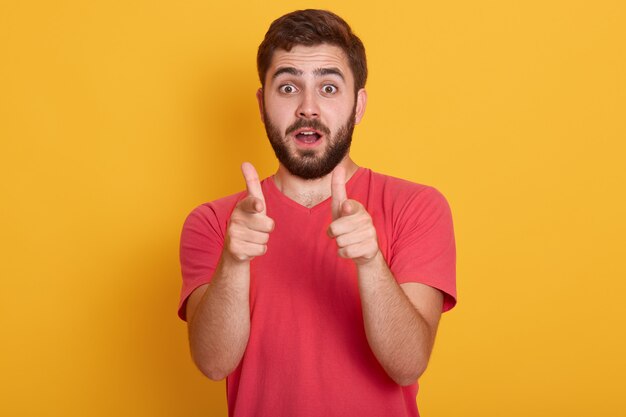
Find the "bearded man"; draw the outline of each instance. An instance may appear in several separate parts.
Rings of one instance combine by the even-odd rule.
[[[367,69],[364,46],[345,21],[329,11],[306,10],[289,13],[273,22],[258,50],[257,63],[261,86],[256,95],[266,132],[279,162],[276,174],[261,181],[251,163],[242,163],[247,190],[197,207],[185,221],[181,238],[181,262],[183,279],[179,315],[188,322],[190,348],[194,362],[205,375],[214,380],[226,378],[229,415],[238,417],[253,416],[419,416],[416,401],[418,379],[427,367],[441,314],[456,304],[454,235],[449,207],[443,196],[433,188],[386,176],[356,165],[349,153],[353,131],[364,115],[367,99],[365,88]]]

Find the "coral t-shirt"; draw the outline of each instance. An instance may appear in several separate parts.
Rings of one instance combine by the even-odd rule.
[[[260,183],[266,202],[266,214],[275,221],[275,228],[270,235],[266,254],[251,260],[250,310],[251,318],[250,336],[244,356],[235,371],[227,377],[227,394],[230,417],[262,416],[317,417],[348,416],[419,416],[416,404],[417,383],[403,388],[389,378],[370,349],[365,334],[355,266],[352,260],[338,257],[336,242],[325,233],[332,219],[330,198],[311,208],[300,205],[280,192],[270,177]],[[456,304],[455,267],[455,246],[451,215],[446,199],[435,189],[359,168],[346,185],[347,196],[362,203],[373,219],[381,251],[398,283],[419,282],[439,289],[444,295],[444,312]],[[186,299],[198,286],[210,282],[219,260],[229,217],[237,202],[247,195],[243,192],[197,207],[188,217],[182,230],[180,255],[183,281],[178,315],[185,320]]]

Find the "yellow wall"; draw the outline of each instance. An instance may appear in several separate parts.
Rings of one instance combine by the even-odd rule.
[[[626,37],[624,1],[490,1],[398,2],[328,1],[220,2],[210,1],[7,1],[0,3],[0,309],[0,416],[225,416],[224,385],[206,380],[194,368],[188,356],[185,325],[176,318],[179,285],[178,236],[185,216],[195,205],[244,188],[238,164],[249,159],[264,176],[272,173],[276,165],[256,112],[255,50],[272,18],[297,7],[330,7],[348,20],[365,42],[370,61],[369,104],[364,122],[357,128],[353,155],[362,166],[438,187],[452,204],[458,243],[459,306],[443,318],[436,348],[419,397],[423,416],[559,416],[620,415],[626,411],[624,396],[626,291],[625,244]]]

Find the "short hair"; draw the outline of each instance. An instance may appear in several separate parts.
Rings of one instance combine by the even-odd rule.
[[[345,20],[330,11],[325,10],[305,9],[289,13],[275,20],[270,26],[263,41],[259,46],[257,56],[257,68],[262,87],[264,87],[266,74],[272,60],[274,52],[279,49],[289,51],[296,45],[315,46],[321,44],[328,44],[337,46],[343,50],[347,57],[355,80],[355,93],[366,85],[367,73],[367,66],[365,50],[362,42],[353,32]]]

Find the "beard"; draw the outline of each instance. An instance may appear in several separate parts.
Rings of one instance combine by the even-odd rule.
[[[335,134],[331,136],[330,129],[317,119],[299,119],[293,124],[287,128],[283,136],[279,130],[271,121],[264,109],[264,123],[266,132],[271,145],[278,160],[291,174],[306,180],[318,179],[331,173],[336,166],[341,162],[348,153],[351,145],[353,131],[355,126],[355,118],[356,102],[352,114],[344,125],[339,128]],[[326,141],[326,148],[320,153],[316,150],[303,150],[297,149],[290,151],[288,144],[288,135],[296,130],[305,127],[315,129],[323,133]]]

